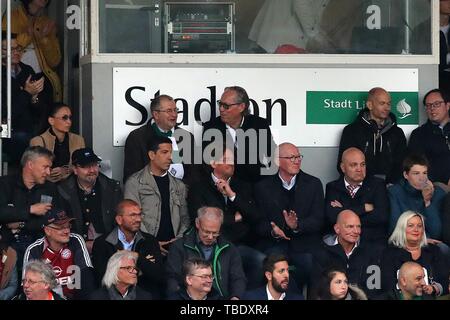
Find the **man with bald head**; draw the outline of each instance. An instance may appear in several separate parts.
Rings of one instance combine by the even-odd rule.
[[[362,242],[369,241],[384,247],[387,241],[387,227],[389,215],[389,203],[386,188],[384,182],[380,179],[376,177],[366,175],[366,164],[364,155],[358,148],[352,147],[345,150],[342,155],[342,160],[340,165],[343,175],[338,179],[328,183],[326,187],[325,204],[325,209],[328,227],[332,227],[336,222],[337,217],[340,212],[346,209],[350,209],[359,216],[364,232],[362,236]]]
[[[360,242],[360,237],[362,233],[361,221],[358,215],[354,211],[346,209],[342,211],[338,214],[334,229],[335,234],[331,235],[325,236],[322,243],[322,247],[314,252],[314,258],[313,277],[314,283],[317,283],[323,271],[332,267],[339,267],[346,271],[348,282],[356,284],[369,296],[373,296],[377,295],[381,285],[376,279],[368,280],[373,272],[370,266],[378,264],[377,254],[369,247],[365,244]]]
[[[405,262],[401,267],[398,272],[398,281],[397,288],[388,294],[387,298],[391,300],[434,300],[434,296],[426,294],[424,288],[426,286],[424,268],[420,264],[413,262]]]
[[[259,182],[255,187],[255,198],[262,217],[261,222],[258,227],[258,232],[261,238],[259,242],[259,248],[267,254],[274,253],[281,253],[289,257],[290,261],[297,267],[298,274],[294,276],[301,285],[309,282],[310,269],[312,265],[312,257],[310,253],[314,250],[314,246],[320,242],[320,236],[323,224],[323,188],[320,180],[306,173],[301,170],[302,156],[296,146],[290,143],[282,143],[275,151],[275,162],[278,167],[278,173]]]
[[[401,176],[401,164],[405,155],[406,149],[406,140],[403,130],[397,126],[395,115],[391,112],[391,98],[388,92],[384,88],[377,87],[369,90],[366,106],[359,114],[354,122],[346,126],[343,131],[339,146],[339,152],[337,166],[341,174],[341,161],[343,152],[350,147],[355,147],[361,150],[365,154],[368,175],[376,175],[384,179],[386,183],[395,183]]]

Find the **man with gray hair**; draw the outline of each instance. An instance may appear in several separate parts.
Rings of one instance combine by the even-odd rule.
[[[22,266],[21,262],[26,248],[34,241],[42,235],[42,226],[45,220],[45,215],[53,206],[57,206],[61,208],[61,202],[56,188],[54,184],[45,180],[50,174],[50,169],[52,165],[53,154],[45,148],[38,146],[26,148],[21,160],[22,170],[21,174],[0,177],[0,224],[5,224],[14,236],[12,246],[18,253],[19,270]]]
[[[52,291],[57,285],[57,282],[55,274],[51,266],[40,260],[31,260],[25,267],[24,276],[22,280],[23,292],[14,298],[13,300],[65,300],[56,293]]]
[[[223,221],[223,213],[221,209],[213,207],[201,207],[197,213],[197,217],[195,221],[195,229],[193,229],[182,238],[174,242],[168,256],[167,262],[168,284],[168,294],[178,291],[183,286],[184,280],[182,274],[182,266],[184,261],[189,258],[196,257],[201,257],[210,262],[212,266],[214,279],[213,286],[222,298],[236,300],[241,298],[245,291],[246,285],[246,279],[243,270],[241,258],[237,249],[233,244],[221,237],[220,232]]]
[[[215,150],[210,146],[213,141],[215,145],[225,144],[234,151],[236,170],[236,176],[245,181],[252,183],[259,181],[265,175],[274,174],[271,164],[271,160],[275,146],[269,124],[267,120],[256,115],[250,114],[250,99],[245,89],[238,86],[226,87],[221,97],[217,102],[220,114],[217,118],[212,119],[203,125],[202,144],[203,149],[204,163],[208,165],[210,159],[205,157]],[[212,117],[216,116],[214,111]],[[221,142],[216,140],[221,138]]]
[[[92,300],[151,300],[152,298],[151,294],[143,290],[137,286],[138,276],[139,271],[136,266],[137,258],[137,253],[129,251],[121,250],[112,255],[108,262],[105,274],[102,281],[103,286],[92,294],[90,298]]]
[[[124,154],[124,164],[123,179],[124,183],[134,173],[145,167],[149,162],[147,147],[154,137],[161,136],[170,138],[172,142],[173,162],[168,172],[175,177],[183,180],[183,182],[189,185],[195,179],[196,173],[196,166],[194,166],[194,155],[195,145],[194,136],[189,132],[177,126],[178,109],[175,101],[171,96],[163,94],[155,97],[151,100],[150,107],[151,119],[144,125],[139,128],[132,131],[128,136],[125,143]]]

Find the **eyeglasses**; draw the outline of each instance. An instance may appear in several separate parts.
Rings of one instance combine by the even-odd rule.
[[[29,279],[22,279],[21,283],[22,285],[23,286],[27,284],[27,283],[31,286],[36,285],[34,284],[41,283],[39,282],[45,283],[45,281],[39,280],[37,281]]]
[[[61,117],[52,117],[58,119],[65,121],[72,120],[72,115],[65,115]]]
[[[436,101],[432,103],[426,103],[425,105],[426,109],[436,109],[440,107],[444,102],[445,104],[445,101],[444,101],[440,100],[442,101]]]
[[[125,215],[127,214],[122,214],[122,216],[129,217],[133,219],[140,218],[142,218],[143,214],[142,212],[140,213],[135,213],[129,214]]]
[[[293,156],[285,157],[279,156],[279,158],[285,159],[289,159],[292,163],[296,163],[294,162],[298,160],[299,161],[301,161],[302,160],[304,156],[303,155],[299,155],[297,156]]]
[[[209,236],[216,237],[220,236],[220,232],[205,231],[201,226],[200,224],[199,229],[204,235]]]
[[[47,225],[47,227],[48,227],[55,230],[61,231],[66,229],[70,229],[72,228],[72,224],[70,223],[64,226],[56,227],[51,225]]]
[[[222,100],[217,100],[217,104],[219,108],[221,107],[225,109],[226,110],[230,109],[232,106],[241,104],[242,102],[237,103],[227,104],[221,101]]]
[[[179,112],[179,108],[174,108],[176,109],[159,110],[154,110],[157,112],[161,112],[169,114],[170,113],[177,113]]]
[[[133,266],[122,266],[124,267],[120,267],[120,269],[123,269],[129,272],[130,273],[138,273],[139,271],[139,269],[137,267]]]
[[[200,275],[190,274],[190,276],[198,277],[202,279],[203,280],[214,280],[215,278],[212,274],[210,275]]]
[[[23,53],[25,51],[23,47],[19,46],[15,47],[11,47],[11,52]],[[6,52],[7,50],[7,48],[3,47],[2,46],[2,50]]]

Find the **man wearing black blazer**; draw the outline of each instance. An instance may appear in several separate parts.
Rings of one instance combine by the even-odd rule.
[[[214,141],[216,146],[225,144],[235,151],[236,176],[243,180],[252,183],[259,181],[265,175],[269,175],[275,173],[272,165],[271,160],[275,146],[268,121],[258,116],[249,114],[250,99],[246,91],[241,87],[235,86],[225,88],[220,100],[217,101],[219,108],[220,116],[203,124],[202,146],[204,152],[204,156],[210,154],[211,148],[206,149]],[[204,163],[207,165],[211,159],[204,158]],[[219,139],[223,141],[216,141]]]

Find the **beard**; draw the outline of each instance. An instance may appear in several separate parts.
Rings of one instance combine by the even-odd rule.
[[[273,288],[278,292],[280,293],[284,293],[288,290],[288,286],[287,284],[285,289],[284,289],[281,284],[282,283],[278,282],[275,278],[273,278],[272,283]]]

